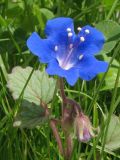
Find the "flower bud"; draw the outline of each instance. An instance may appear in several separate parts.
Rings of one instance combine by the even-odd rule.
[[[87,142],[88,141],[93,137],[95,137],[95,135],[93,131],[93,130],[97,130],[94,128],[93,128],[89,119],[89,118],[82,113],[78,113],[76,117],[75,118],[74,124],[75,126],[76,135],[79,140],[79,141],[83,142]]]

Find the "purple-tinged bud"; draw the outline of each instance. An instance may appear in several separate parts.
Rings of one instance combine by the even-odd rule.
[[[93,131],[98,129],[93,128],[89,119],[89,118],[82,113],[79,113],[75,118],[74,125],[75,123],[75,129],[76,135],[79,140],[79,141],[83,142],[87,142],[88,141],[93,137],[95,137],[95,135]]]

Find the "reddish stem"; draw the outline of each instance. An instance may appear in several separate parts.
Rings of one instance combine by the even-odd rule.
[[[74,113],[77,114],[81,112],[81,108],[79,104],[75,101],[72,99],[66,97],[64,89],[64,83],[62,78],[60,78],[59,81],[60,92],[62,100],[62,119],[63,127],[64,129],[64,125],[69,121],[69,123],[72,118],[72,116]],[[70,135],[67,130],[64,130],[64,132],[66,136],[66,143],[65,158],[66,160],[70,160],[71,159],[72,149],[73,151],[72,139]],[[68,105],[70,105],[72,107],[70,112],[69,113],[69,117],[68,114],[67,110],[70,110],[65,107]]]
[[[60,92],[63,102],[63,107],[64,107],[68,104],[74,107],[75,111],[78,112],[78,109],[80,113],[81,112],[81,108],[79,104],[75,101],[72,99],[66,97],[64,89],[64,85],[63,78],[60,78],[59,80]],[[63,111],[63,108],[62,109]]]
[[[72,151],[73,149],[73,145],[71,135],[68,135],[66,138],[66,142],[67,146],[66,150],[66,154],[65,157],[66,155],[66,160],[70,160],[71,158]]]
[[[64,83],[62,78],[59,79],[60,92],[63,102],[67,101],[66,100],[66,96],[64,90]]]
[[[50,122],[50,126],[53,132],[55,138],[57,142],[59,150],[61,154],[61,155],[65,156],[66,159],[70,159],[73,147],[72,146],[72,140],[71,136],[67,134],[67,131],[65,131],[65,135],[67,135],[66,138],[66,151],[64,152],[61,139],[56,126],[56,121],[55,119],[51,119]],[[71,116],[71,115],[73,112],[78,113],[80,110],[81,112],[80,106],[77,102],[73,100],[66,97],[64,90],[64,85],[62,77],[61,79],[60,77],[59,82],[60,92],[62,100],[62,119],[65,120],[66,120],[66,114],[64,114],[66,107],[67,104],[71,105],[71,107],[72,107],[70,112],[71,112],[68,118],[68,120]],[[47,104],[46,104],[42,102],[41,101],[41,105],[45,110],[45,115],[48,116],[50,115],[50,112],[49,112]]]
[[[55,120],[51,119],[53,120],[50,120],[50,125],[52,129],[53,133],[58,145],[61,155],[64,155],[63,152],[64,154],[63,149],[61,139],[60,137],[57,129]]]
[[[54,119],[51,119],[50,121],[50,125],[53,132],[53,133],[58,145],[60,153],[62,154],[60,155],[64,155],[63,152],[62,142],[57,129],[56,124],[58,121]],[[50,112],[49,112],[47,104],[46,104],[42,102],[41,101],[41,105],[45,110],[45,115],[48,116],[50,115]]]
[[[60,93],[62,100],[62,118],[64,115],[64,109],[66,105],[66,97],[64,89],[64,83],[63,78],[59,78],[59,83]]]

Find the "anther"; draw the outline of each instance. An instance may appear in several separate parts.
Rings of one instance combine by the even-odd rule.
[[[67,32],[71,32],[71,28],[67,28]]]
[[[72,31],[71,33],[70,31],[68,34],[68,37],[72,37],[73,35]]]
[[[80,31],[83,29],[80,27],[78,27],[77,30]]]
[[[80,61],[83,57],[82,53],[79,57],[79,59]]]
[[[90,32],[90,30],[86,29],[85,32],[87,34],[91,33]]]
[[[80,37],[80,41],[83,42],[85,41],[85,38],[84,37]]]
[[[56,51],[58,51],[58,46],[56,45],[54,49]]]

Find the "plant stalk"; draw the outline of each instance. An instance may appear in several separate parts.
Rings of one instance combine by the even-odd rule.
[[[63,149],[61,139],[58,132],[56,125],[56,123],[54,119],[51,119],[50,121],[50,125],[52,129],[53,133],[58,145],[59,150],[62,156],[63,154],[64,156],[64,152]]]
[[[50,126],[53,132],[53,134],[55,138],[58,145],[59,150],[62,156],[63,155],[64,157],[63,147],[62,146],[62,142],[60,136],[58,132],[58,130],[56,126],[56,122],[58,122],[54,119],[50,119]],[[45,116],[49,116],[50,114],[50,112],[49,112],[47,104],[46,104],[42,102],[41,101],[41,105],[45,110]]]

